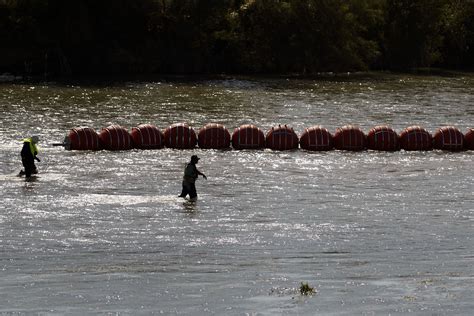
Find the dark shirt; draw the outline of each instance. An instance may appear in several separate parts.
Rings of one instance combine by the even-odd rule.
[[[28,142],[24,142],[23,147],[21,151],[21,155],[22,159],[33,160],[35,158],[31,152],[30,148],[30,144]]]
[[[190,163],[188,164],[187,164],[186,168],[185,168],[183,180],[188,183],[194,183],[198,176],[198,174],[196,166],[194,163]]]

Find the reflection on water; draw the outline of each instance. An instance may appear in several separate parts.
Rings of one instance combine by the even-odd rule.
[[[432,132],[438,127],[450,124],[463,130],[472,126],[473,77],[370,76],[354,78],[348,77],[319,80],[254,79],[136,82],[107,86],[46,84],[42,85],[0,85],[0,186],[1,312],[50,313],[78,313],[104,311],[128,313],[214,314],[390,314],[420,313],[467,314],[473,309],[472,229],[474,206],[473,153],[421,152],[325,152],[250,150],[179,150],[71,152],[50,145],[61,140],[72,126],[89,126],[98,129],[114,122],[130,128],[141,123],[152,123],[163,129],[171,123],[186,121],[197,129],[209,122],[223,123],[230,129],[249,122],[266,130],[276,124],[290,124],[299,135],[307,127],[321,123],[332,132],[339,126],[357,124],[366,131],[377,124],[389,124],[398,130],[419,123]],[[16,176],[20,167],[19,140],[32,133],[42,137],[38,179],[29,183]],[[199,200],[195,203],[177,197],[180,192],[183,166],[194,152],[201,157],[200,166],[209,179],[197,181]],[[313,297],[302,297],[294,290],[306,281],[318,291]]]

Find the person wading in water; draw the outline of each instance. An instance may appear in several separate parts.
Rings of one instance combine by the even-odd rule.
[[[203,178],[207,180],[206,175],[199,171],[196,166],[200,158],[195,155],[193,155],[190,162],[186,166],[184,172],[183,180],[182,185],[182,193],[178,196],[184,198],[189,194],[191,200],[197,200],[197,194],[195,185],[195,181],[200,174]]]
[[[38,153],[38,149],[36,145],[39,141],[38,136],[33,136],[30,138],[25,138],[23,141],[23,146],[21,152],[22,163],[24,167],[24,171],[22,170],[20,171],[20,175],[24,174],[26,178],[30,178],[32,174],[37,174],[38,172],[34,162],[34,160],[40,162],[40,159],[36,156]]]

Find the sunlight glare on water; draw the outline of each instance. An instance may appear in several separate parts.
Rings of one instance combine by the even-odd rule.
[[[187,122],[197,130],[207,123],[223,123],[230,131],[243,124],[253,124],[265,131],[278,124],[288,124],[300,135],[307,126],[322,125],[332,131],[348,123],[360,126],[366,132],[375,125],[389,124],[399,132],[409,125],[422,125],[432,133],[439,127],[452,124],[464,132],[473,125],[473,76],[429,77],[374,74],[320,79],[268,79],[170,80],[101,84],[0,84],[0,235],[1,264],[0,277],[0,313],[86,313],[95,312],[189,314],[289,314],[469,314],[473,307],[472,233],[474,213],[473,151],[459,152],[325,152],[253,150],[195,150],[68,151],[51,145],[62,140],[72,127],[88,126],[98,130],[113,123],[129,128],[149,122],[163,130],[172,123]],[[40,177],[30,183],[16,176],[21,166],[19,155],[22,137],[40,135]],[[193,153],[202,157],[198,166],[209,178],[197,182],[199,198],[196,204],[179,198],[183,168]],[[299,295],[300,282],[308,282],[318,293],[308,297]]]

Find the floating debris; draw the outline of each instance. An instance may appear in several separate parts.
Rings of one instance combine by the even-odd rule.
[[[313,287],[310,287],[308,283],[303,283],[302,281],[300,288],[300,294],[305,296],[312,295],[316,292],[315,291]]]

